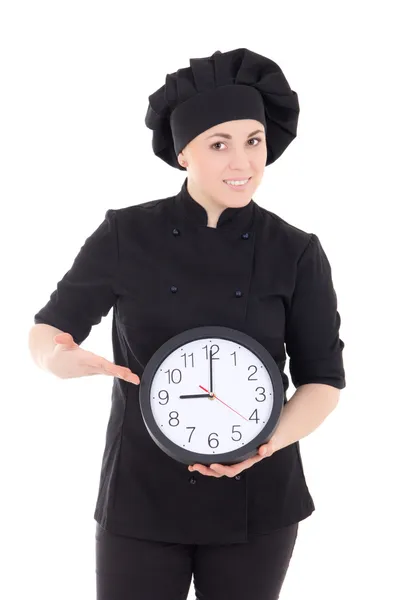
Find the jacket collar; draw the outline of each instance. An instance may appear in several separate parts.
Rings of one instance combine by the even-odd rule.
[[[176,210],[181,220],[185,222],[189,222],[192,226],[212,229],[207,226],[208,218],[207,213],[203,206],[196,201],[189,193],[187,187],[187,177],[186,177],[179,193],[174,197]],[[219,218],[217,225],[217,229],[232,230],[243,230],[250,229],[254,218],[255,207],[255,203],[252,198],[249,203],[243,207],[236,208],[230,207],[224,209]]]

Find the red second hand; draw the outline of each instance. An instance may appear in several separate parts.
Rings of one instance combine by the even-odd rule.
[[[239,413],[234,409],[227,404],[221,400],[214,394],[213,393],[214,398],[218,400],[224,404],[229,408],[240,416],[247,421],[248,421],[248,419]],[[200,385],[199,386],[199,387],[209,394],[210,393],[207,389]]]

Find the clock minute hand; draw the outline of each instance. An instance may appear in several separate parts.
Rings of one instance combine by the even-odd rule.
[[[210,361],[209,359],[210,365],[210,370],[209,368],[210,376],[210,396],[214,395],[213,394],[213,381],[212,362],[212,351],[210,347]]]

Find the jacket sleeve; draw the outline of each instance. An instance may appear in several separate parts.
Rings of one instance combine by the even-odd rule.
[[[346,385],[345,375],[342,352],[345,345],[339,336],[341,318],[337,308],[337,298],[332,280],[330,264],[318,238],[315,234],[310,234],[310,239],[308,245],[299,259],[294,292],[286,322],[285,331],[286,350],[289,357],[289,369],[293,384],[296,389],[301,385],[309,383],[318,383],[327,384],[342,390]]]
[[[104,220],[83,244],[71,267],[57,284],[48,301],[34,316],[34,324],[43,323],[51,325],[71,334],[77,344],[81,344],[88,336],[93,325],[99,324],[103,316],[107,315],[117,298],[114,287],[114,282],[118,265],[118,253],[116,223],[116,210],[110,208],[106,213]]]

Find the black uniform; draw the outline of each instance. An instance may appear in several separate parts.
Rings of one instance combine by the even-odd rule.
[[[284,372],[287,351],[292,382],[295,387],[309,383],[324,383],[340,389],[346,386],[342,355],[344,344],[339,337],[340,318],[328,260],[317,236],[300,230],[251,200],[245,207],[224,209],[215,228],[207,227],[207,212],[188,194],[186,178],[178,195],[106,212],[105,219],[84,244],[70,269],[59,282],[49,301],[34,317],[35,323],[47,323],[71,334],[79,345],[113,306],[112,337],[115,364],[128,367],[140,377],[148,360],[162,343],[186,329],[206,325],[220,325],[240,330],[253,337],[271,353],[280,369],[287,401],[288,378]],[[148,433],[141,415],[139,403],[139,387],[116,377],[113,382],[112,401],[94,519],[110,532],[151,540],[195,544],[246,542],[248,533],[265,533],[306,519],[315,509],[304,475],[298,442],[277,451],[235,477],[213,477],[189,472],[187,466],[172,459],[157,446]]]

